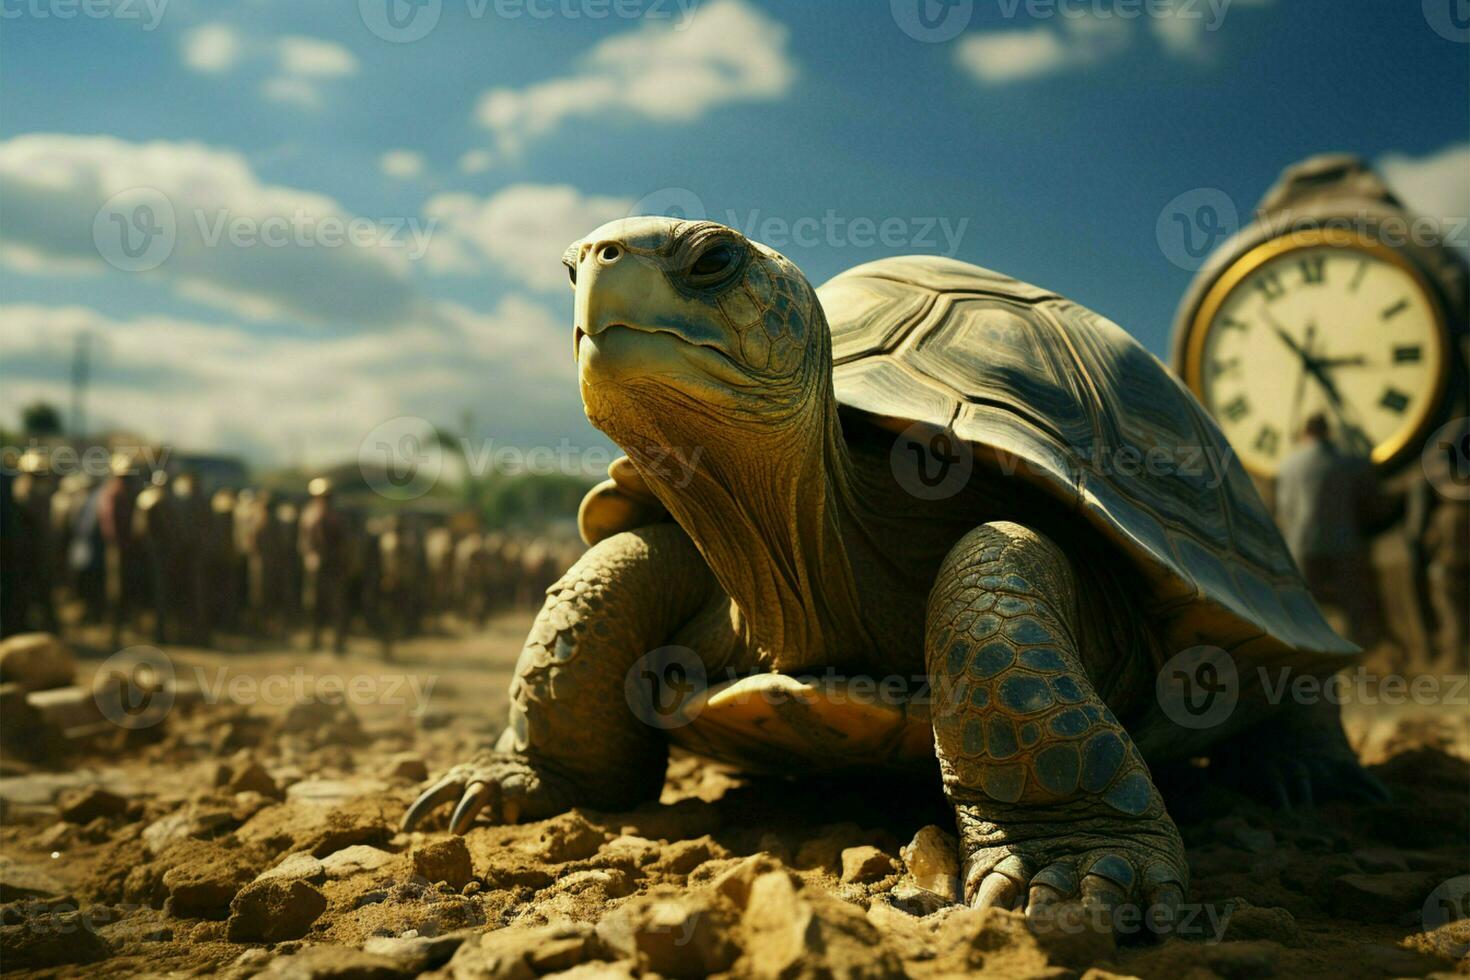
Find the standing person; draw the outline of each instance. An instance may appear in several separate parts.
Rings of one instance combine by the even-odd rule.
[[[155,470],[150,477],[150,483],[138,494],[132,509],[131,537],[139,546],[141,564],[146,570],[146,588],[154,616],[153,630],[155,642],[165,644],[171,630],[177,630],[176,605],[172,575],[175,569],[171,560],[177,546],[178,530],[174,504],[168,486],[168,474],[162,470]]]
[[[237,495],[232,488],[220,488],[211,496],[204,556],[207,616],[211,628],[232,632],[237,629],[239,588],[235,517],[238,506]]]
[[[171,485],[176,525],[176,532],[169,557],[174,588],[173,600],[183,642],[205,646],[211,642],[207,584],[208,546],[212,516],[210,504],[196,476],[185,471],[174,478]]]
[[[57,488],[57,481],[51,471],[49,458],[43,453],[31,450],[23,454],[19,462],[19,473],[11,487],[16,523],[16,563],[21,572],[15,585],[19,586],[17,627],[22,630],[32,628],[58,634],[59,626],[54,599],[55,573],[59,563],[52,523],[52,500]]]
[[[115,453],[110,460],[110,476],[102,488],[98,503],[98,522],[103,544],[105,587],[105,604],[111,632],[111,643],[114,648],[121,647],[123,626],[130,621],[137,608],[142,571],[133,531],[133,518],[135,499],[139,491],[139,481],[135,460],[127,453]]]
[[[1369,534],[1374,526],[1382,523],[1391,506],[1382,496],[1369,460],[1342,452],[1332,441],[1326,417],[1316,413],[1306,421],[1299,445],[1283,462],[1277,477],[1276,496],[1277,519],[1289,548],[1314,596],[1323,604],[1337,608],[1347,618],[1349,638],[1366,649],[1377,644],[1385,631],[1370,552]]]
[[[309,484],[310,501],[301,513],[298,529],[299,545],[303,562],[303,604],[310,621],[310,649],[320,649],[322,629],[329,624],[334,632],[333,649],[337,654],[345,653],[347,553],[346,527],[342,516],[333,506],[333,490],[329,479],[318,477]]]

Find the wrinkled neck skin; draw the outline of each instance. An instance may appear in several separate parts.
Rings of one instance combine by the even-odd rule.
[[[737,623],[747,650],[763,669],[786,672],[825,666],[865,654],[872,644],[861,618],[854,575],[844,543],[858,521],[850,463],[840,428],[829,373],[817,369],[792,383],[788,399],[766,393],[739,406],[715,405],[655,382],[627,381],[589,402],[588,416],[626,450],[656,495],[693,540],[736,607]]]

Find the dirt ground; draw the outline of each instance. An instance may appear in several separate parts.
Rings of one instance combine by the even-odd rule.
[[[825,976],[1191,977],[1469,975],[1470,724],[1462,706],[1350,712],[1349,730],[1364,759],[1396,794],[1392,804],[1278,812],[1225,792],[1201,776],[1168,798],[1189,846],[1193,885],[1177,934],[1158,942],[1139,938],[1137,921],[1119,919],[1119,936],[1079,910],[1039,924],[1007,911],[977,912],[942,902],[946,840],[928,825],[953,826],[936,787],[880,779],[753,781],[691,757],[675,757],[661,802],[627,813],[574,812],[534,824],[475,827],[460,843],[439,830],[401,835],[397,821],[424,779],[490,744],[504,719],[507,680],[531,614],[515,612],[470,635],[424,637],[403,645],[390,665],[364,640],[341,659],[280,649],[168,650],[181,695],[155,725],[101,734],[44,768],[7,758],[0,770],[0,963],[6,973],[46,976],[201,975],[296,977],[438,977]],[[102,663],[81,644],[83,682]]]

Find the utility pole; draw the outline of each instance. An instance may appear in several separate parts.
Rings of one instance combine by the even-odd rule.
[[[90,374],[90,358],[92,337],[90,333],[84,331],[76,334],[71,372],[71,405],[69,426],[73,440],[85,437],[85,396]]]

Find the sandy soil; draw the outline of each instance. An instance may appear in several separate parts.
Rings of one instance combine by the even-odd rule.
[[[105,734],[44,768],[6,759],[0,784],[0,956],[5,972],[52,976],[185,975],[348,977],[702,976],[948,976],[977,971],[1016,977],[1414,976],[1469,973],[1470,913],[1470,733],[1461,708],[1350,715],[1354,744],[1397,795],[1391,804],[1278,813],[1198,780],[1186,780],[1169,801],[1189,846],[1194,881],[1178,934],[1159,942],[1140,939],[1136,921],[1119,921],[1120,936],[1081,913],[1038,924],[1003,910],[981,913],[945,904],[923,889],[944,840],[922,828],[952,825],[936,787],[875,779],[756,781],[690,757],[675,758],[661,802],[627,814],[580,812],[514,827],[477,826],[460,843],[439,830],[401,835],[396,822],[423,779],[489,744],[503,720],[506,682],[530,614],[497,617],[481,634],[418,638],[387,665],[365,641],[342,659],[283,650],[168,651],[181,688],[198,687],[199,697],[179,699],[156,726]],[[83,658],[84,680],[101,661]]]

